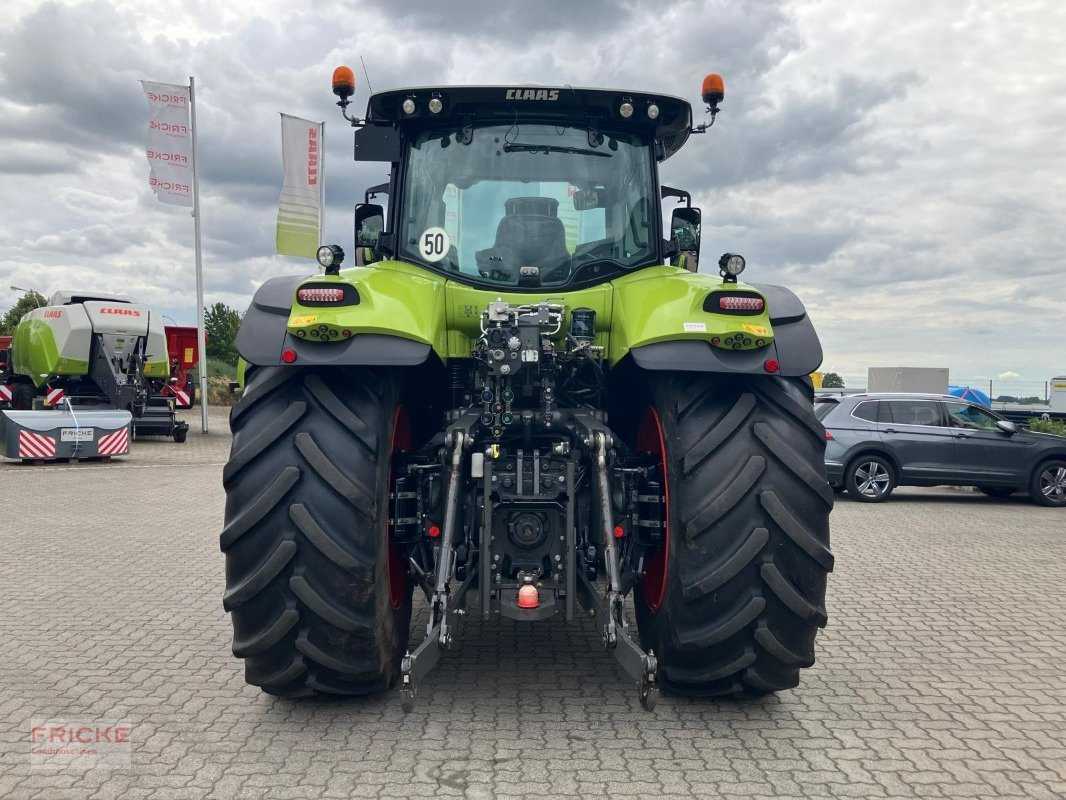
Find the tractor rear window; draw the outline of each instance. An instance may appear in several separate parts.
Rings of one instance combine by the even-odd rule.
[[[539,124],[519,123],[474,128],[470,142],[464,145],[462,133],[452,130],[422,133],[412,144],[407,163],[399,248],[403,257],[439,270],[503,286],[560,285],[576,277],[586,279],[652,263],[657,257],[652,180],[651,149],[633,135],[607,134],[590,137],[588,129]]]

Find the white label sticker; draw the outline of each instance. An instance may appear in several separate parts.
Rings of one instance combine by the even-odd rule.
[[[684,322],[683,327],[685,332],[699,332],[706,333],[706,324],[702,322]]]
[[[94,428],[65,428],[61,429],[61,442],[90,442],[94,441]]]
[[[451,245],[448,233],[442,227],[433,227],[426,230],[421,234],[418,243],[420,255],[427,261],[433,263],[440,261],[447,255]]]

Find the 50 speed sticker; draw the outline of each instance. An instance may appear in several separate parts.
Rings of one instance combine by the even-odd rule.
[[[431,227],[423,232],[418,241],[420,255],[427,261],[433,263],[440,261],[447,255],[451,245],[448,233],[441,227]]]

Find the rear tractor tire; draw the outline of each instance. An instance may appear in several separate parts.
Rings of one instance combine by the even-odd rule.
[[[227,498],[221,546],[226,555],[225,609],[232,615],[234,655],[245,660],[246,681],[282,697],[363,695],[385,690],[395,683],[408,639],[411,613],[411,586],[407,578],[406,557],[390,548],[387,527],[391,452],[410,448],[410,426],[400,400],[400,383],[394,372],[369,369],[259,368],[249,368],[245,393],[232,412],[233,447],[223,477]]]
[[[813,665],[815,635],[828,619],[824,606],[827,575],[833,568],[828,521],[835,497],[824,472],[824,429],[813,413],[811,384],[801,379],[694,374],[674,374],[656,379],[637,434],[637,450],[657,454],[665,464],[667,529],[664,546],[646,559],[646,572],[634,595],[641,644],[658,656],[662,688],[669,693],[698,697],[757,696],[797,686],[801,668]]]

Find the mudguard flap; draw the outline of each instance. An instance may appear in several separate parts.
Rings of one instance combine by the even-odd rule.
[[[776,285],[750,284],[754,288],[765,295],[775,339],[768,347],[753,351],[729,351],[716,348],[704,341],[680,340],[656,343],[635,348],[630,352],[635,363],[643,369],[767,374],[764,365],[767,359],[775,359],[779,365],[778,375],[793,377],[808,375],[818,369],[822,362],[823,354],[819,339],[802,303],[790,289]]]
[[[305,366],[384,365],[413,366],[425,361],[431,350],[430,345],[398,337],[378,334],[357,334],[345,341],[325,345],[301,340],[288,333],[287,326],[294,294],[298,285],[306,280],[306,276],[285,276],[267,280],[257,291],[244,317],[237,339],[237,351],[247,362],[260,366],[275,366],[283,364],[281,357],[283,350],[293,350],[297,356],[293,364]]]

